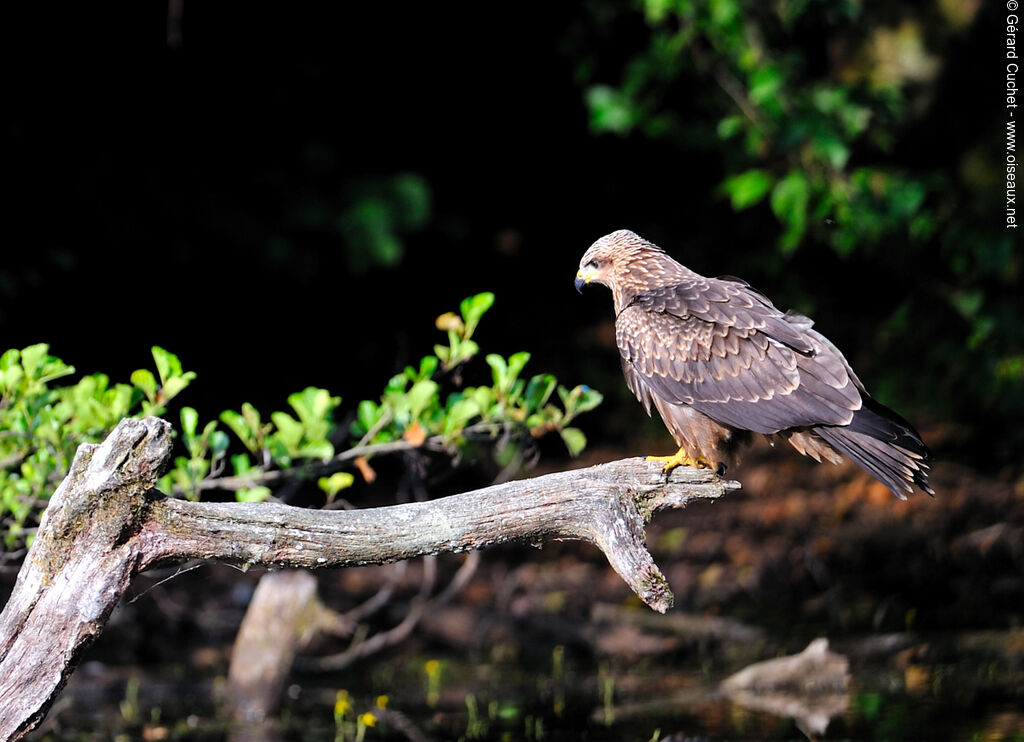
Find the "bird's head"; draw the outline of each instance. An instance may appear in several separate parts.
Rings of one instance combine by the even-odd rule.
[[[624,291],[629,289],[628,282],[641,277],[631,273],[631,266],[653,256],[664,256],[664,252],[657,246],[629,230],[618,230],[602,237],[591,245],[582,258],[576,275],[575,286],[582,293],[583,286],[592,283],[602,284],[616,291]]]

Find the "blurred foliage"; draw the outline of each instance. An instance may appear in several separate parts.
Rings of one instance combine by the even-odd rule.
[[[346,263],[352,272],[363,273],[375,266],[392,267],[400,263],[405,251],[404,236],[426,227],[431,215],[431,189],[425,178],[416,173],[399,173],[393,175],[347,179],[334,193],[328,188],[299,191],[285,211],[283,222],[289,234],[301,236],[304,242],[315,242],[314,238],[340,242],[345,252]],[[305,251],[290,238],[278,233],[268,239],[268,256],[272,261],[290,264]],[[314,172],[319,167],[330,167],[329,163],[317,165],[323,159],[331,160],[329,153],[315,149],[307,157]]]
[[[362,271],[374,264],[394,266],[401,260],[404,251],[402,235],[424,227],[430,218],[430,189],[425,179],[418,175],[405,173],[378,180],[362,181],[350,188],[346,206],[337,217],[336,226],[345,243],[349,262],[354,271]]]
[[[753,0],[641,0],[629,4],[589,0],[587,18],[574,26],[567,40],[595,133],[663,140],[685,153],[711,152],[720,157],[725,174],[718,191],[735,210],[768,209],[776,226],[773,238],[747,248],[768,273],[801,273],[800,251],[826,246],[844,262],[867,263],[880,276],[895,277],[925,300],[897,302],[881,329],[882,340],[901,346],[897,363],[873,374],[888,394],[919,403],[958,408],[961,418],[1017,420],[1024,412],[1024,326],[1019,320],[1020,256],[1002,222],[998,184],[970,175],[971,149],[959,171],[933,164],[902,166],[895,157],[937,94],[943,58],[980,6],[889,6],[852,0],[757,2]],[[800,284],[815,286],[808,274]]]
[[[267,420],[248,402],[203,424],[195,408],[182,407],[176,434],[184,451],[158,483],[165,492],[195,500],[207,489],[231,489],[239,501],[261,501],[273,496],[272,484],[320,473],[317,483],[329,501],[356,480],[346,469],[355,466],[369,479],[368,458],[376,454],[421,449],[458,457],[469,442],[486,443],[500,466],[518,466],[534,447],[534,441],[550,431],[559,434],[571,455],[578,455],[587,444],[583,432],[570,425],[577,416],[599,405],[602,395],[586,386],[565,389],[552,374],[522,376],[530,354],[486,355],[489,377],[478,386],[463,386],[462,377],[467,363],[480,352],[472,336],[495,297],[485,292],[463,300],[457,313],[443,314],[435,323],[447,333],[448,342],[392,378],[378,401],[360,401],[350,427],[340,429],[332,418],[342,399],[314,386],[288,396],[289,411],[274,411]],[[141,368],[130,375],[130,384],[112,384],[104,374],[87,375],[73,385],[53,385],[76,370],[50,354],[47,344],[6,351],[0,358],[0,528],[6,553],[18,552],[28,543],[51,493],[66,475],[79,444],[100,441],[124,416],[164,415],[167,404],[193,382],[196,373],[184,371],[178,357],[159,347],[151,349],[157,373]],[[231,438],[219,425],[224,424],[245,450],[231,454]]]

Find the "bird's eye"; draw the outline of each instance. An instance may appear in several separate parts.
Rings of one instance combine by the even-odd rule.
[[[586,267],[597,270],[600,266],[600,262],[599,261],[595,259],[588,262]]]

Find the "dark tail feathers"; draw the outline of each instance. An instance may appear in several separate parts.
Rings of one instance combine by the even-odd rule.
[[[913,426],[895,412],[865,395],[863,407],[856,412],[850,424],[842,427],[822,426],[813,431],[838,451],[852,460],[885,485],[900,499],[905,499],[915,485],[930,495],[935,495],[928,482],[928,464],[930,452]]]

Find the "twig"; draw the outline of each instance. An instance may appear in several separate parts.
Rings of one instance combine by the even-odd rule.
[[[374,595],[362,603],[347,611],[343,615],[345,620],[354,625],[374,614],[389,602],[396,586],[407,570],[408,562],[403,561],[389,567],[390,573],[387,579]]]
[[[204,479],[197,486],[200,491],[214,490],[231,491],[250,488],[260,485],[270,485],[282,480],[326,475],[343,468],[345,464],[361,456],[378,456],[420,449],[439,451],[447,450],[449,445],[443,436],[435,435],[418,444],[403,440],[372,444],[360,443],[337,454],[327,461],[316,461],[289,469],[263,470],[258,468],[251,473],[236,476]],[[480,423],[463,429],[463,435],[469,438],[482,436],[495,437],[505,428],[501,425],[488,423]]]

